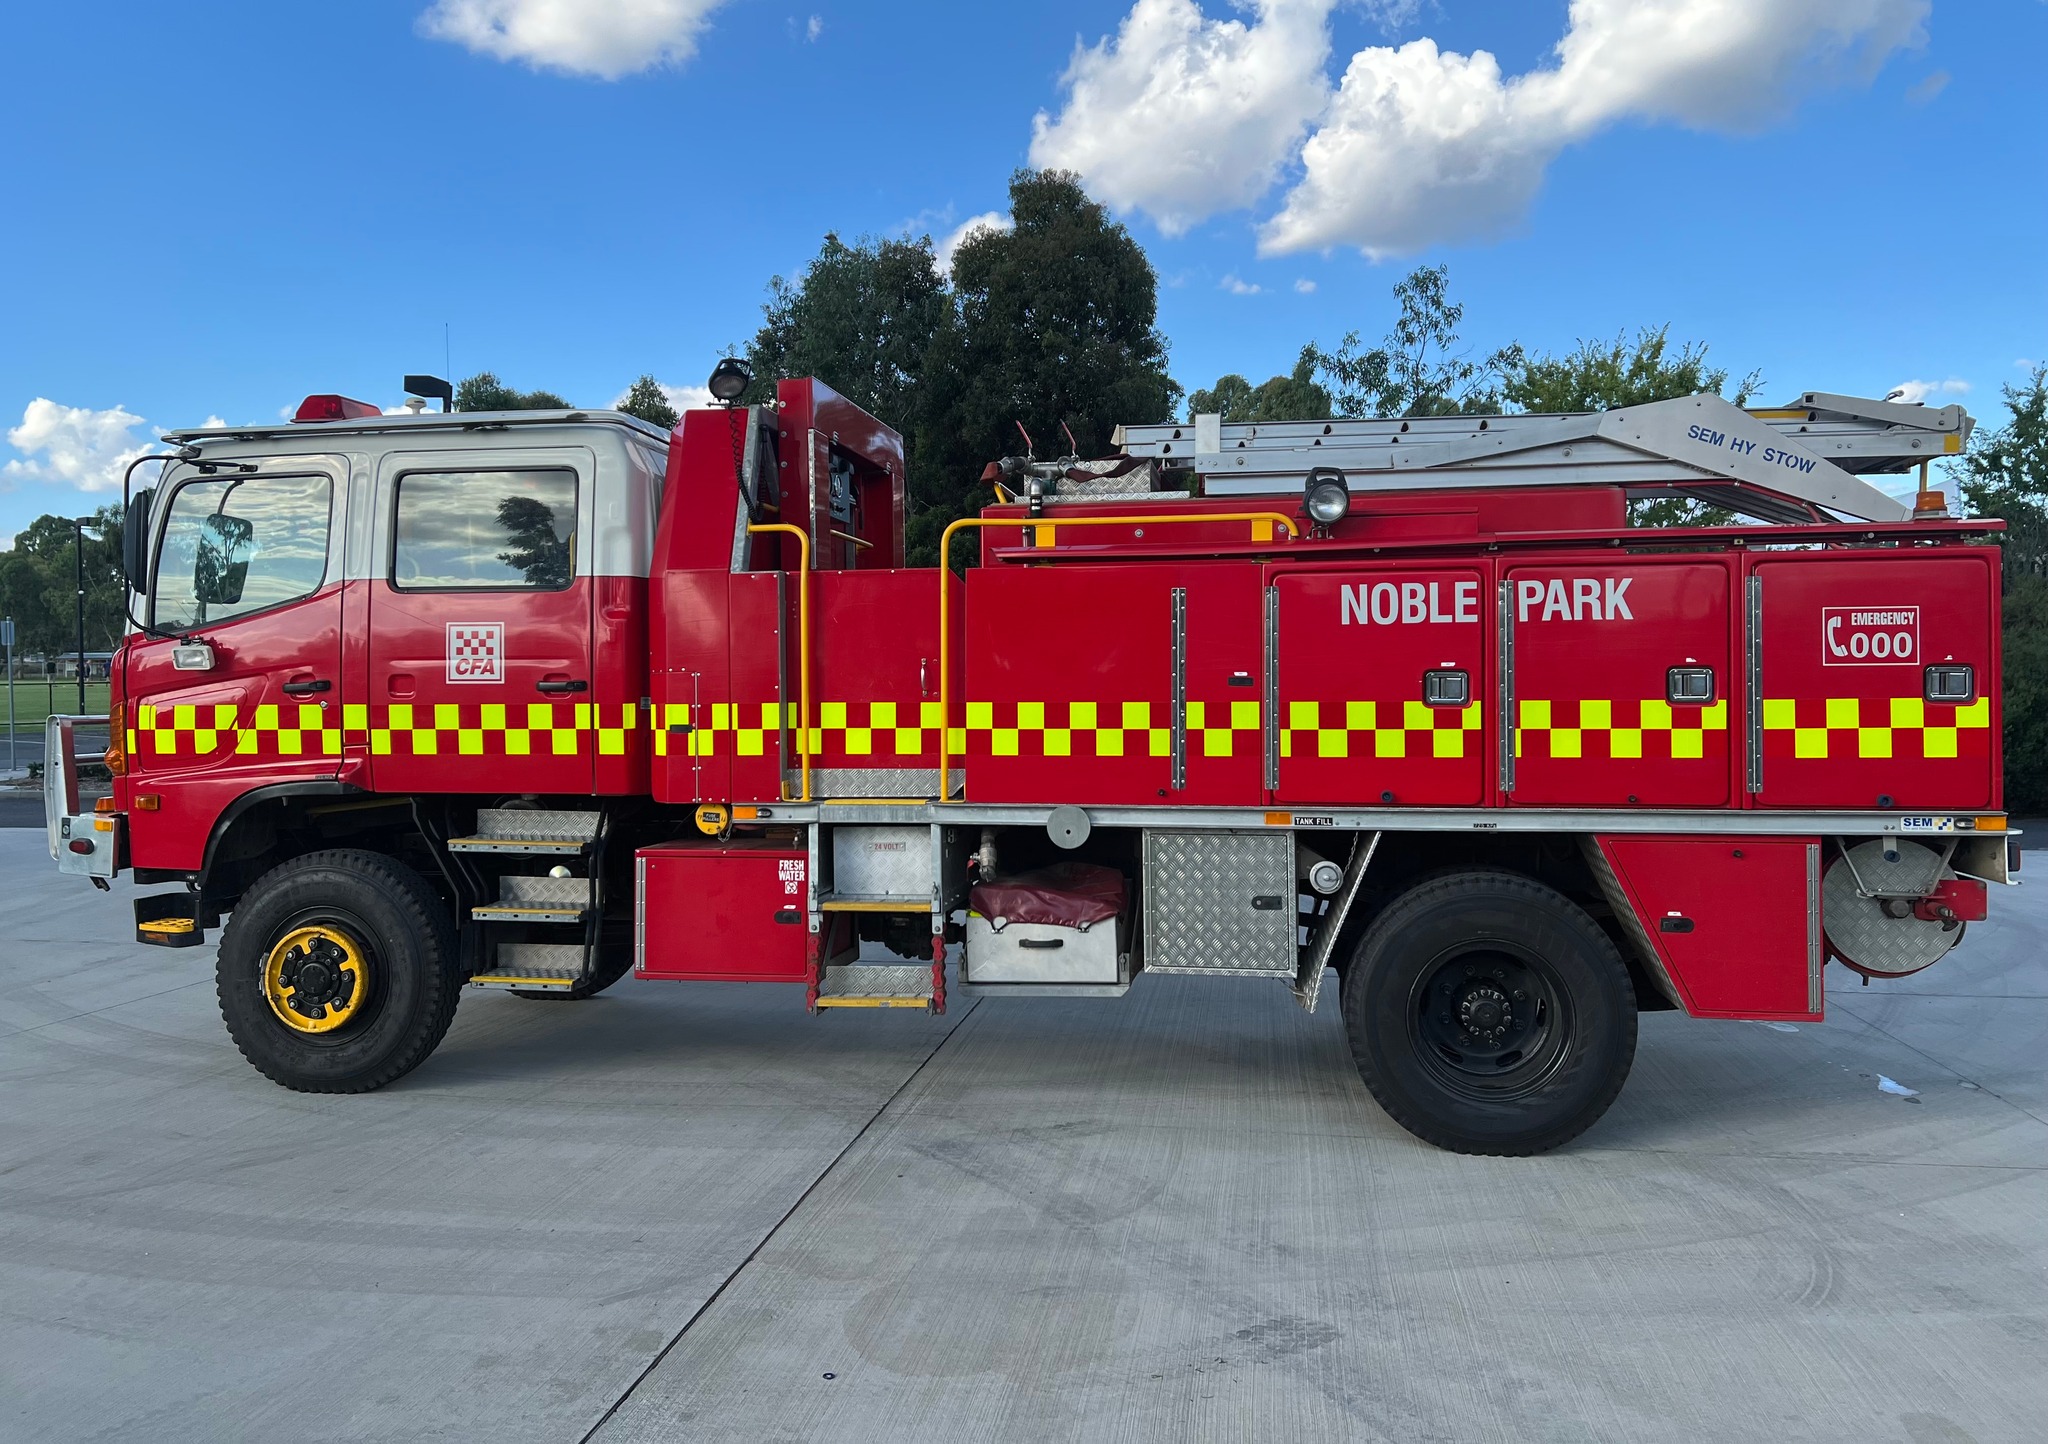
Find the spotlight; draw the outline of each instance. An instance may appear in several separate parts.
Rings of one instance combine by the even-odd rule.
[[[729,357],[719,361],[708,381],[708,388],[716,400],[727,406],[735,406],[752,382],[752,372],[743,360]]]
[[[1304,491],[1304,511],[1317,526],[1325,529],[1344,519],[1348,513],[1351,499],[1349,489],[1343,473],[1336,468],[1318,467],[1310,471]]]

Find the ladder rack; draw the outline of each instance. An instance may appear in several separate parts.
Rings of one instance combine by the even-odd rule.
[[[1913,509],[1859,478],[1903,474],[1937,457],[1961,453],[1975,422],[1960,406],[1933,408],[1809,391],[1788,406],[1746,410],[1710,393],[1597,413],[1379,418],[1269,423],[1223,423],[1219,415],[1199,415],[1191,422],[1119,427],[1114,439],[1127,455],[1154,459],[1166,471],[1192,470],[1212,497],[1297,493],[1313,468],[1335,467],[1354,491],[1617,484],[1633,496],[1686,495],[1772,522],[1825,520],[1822,510],[1872,522],[1909,519]]]

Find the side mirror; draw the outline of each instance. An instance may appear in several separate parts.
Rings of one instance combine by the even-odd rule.
[[[147,595],[149,584],[149,525],[154,489],[147,489],[134,495],[127,506],[123,519],[121,558],[127,584],[130,590],[139,595]]]
[[[201,525],[194,565],[194,593],[196,601],[208,605],[234,605],[240,602],[253,549],[253,526],[247,519],[215,513],[205,518]]]

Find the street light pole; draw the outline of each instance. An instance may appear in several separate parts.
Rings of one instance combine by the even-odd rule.
[[[76,636],[78,715],[86,714],[85,578],[83,562],[83,534],[85,527],[93,523],[93,519],[82,518],[74,520],[76,590]]]

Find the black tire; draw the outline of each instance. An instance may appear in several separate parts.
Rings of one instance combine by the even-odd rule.
[[[1637,1018],[1630,975],[1611,939],[1588,914],[1563,895],[1524,876],[1498,871],[1469,871],[1427,879],[1394,900],[1372,923],[1353,955],[1342,984],[1342,1010],[1357,1067],[1366,1086],[1391,1118],[1419,1138],[1458,1153],[1524,1157],[1553,1149],[1575,1138],[1601,1117],[1617,1096],[1633,1063]]]
[[[381,1088],[414,1068],[436,1048],[452,1021],[462,986],[453,931],[446,907],[419,873],[381,854],[340,848],[309,854],[280,865],[256,880],[236,906],[220,939],[216,988],[226,1027],[245,1058],[269,1079],[297,1092],[358,1093]],[[330,1032],[308,1034],[286,1024],[266,993],[266,974],[273,950],[307,929],[337,931],[355,944],[364,956],[362,996],[347,999],[356,1012]]]

